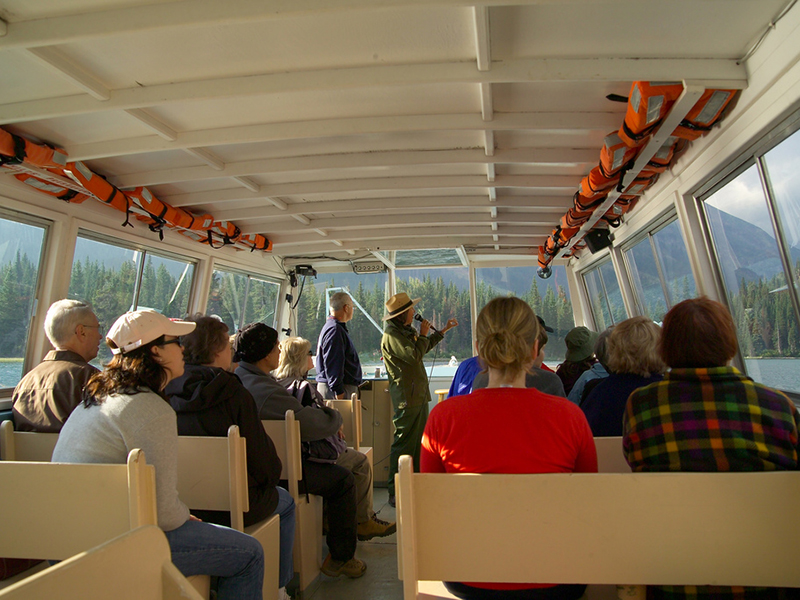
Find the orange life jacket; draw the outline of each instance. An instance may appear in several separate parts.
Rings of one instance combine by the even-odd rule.
[[[683,84],[672,82],[653,82],[637,81],[632,84],[624,121],[618,133],[620,138],[627,144],[632,147],[640,146],[650,134],[661,122],[683,90]]]
[[[82,162],[69,162],[64,169],[64,173],[88,190],[99,200],[126,214],[126,220],[122,225],[129,225],[128,221],[130,213],[131,203],[130,199],[121,191],[102,177],[94,173]]]
[[[14,173],[15,178],[39,191],[70,203],[74,203],[78,204],[84,202],[89,196],[68,188],[59,185],[28,173]]]
[[[580,194],[585,197],[597,196],[598,194],[610,192],[619,182],[620,178],[618,175],[610,176],[606,176],[599,166],[593,168],[587,176],[581,181]]]
[[[707,89],[675,130],[672,135],[689,140],[695,140],[704,135],[718,122],[732,110],[739,95],[739,90],[725,89]]]
[[[183,209],[173,207],[161,201],[145,187],[138,187],[131,190],[125,190],[126,195],[148,214],[137,216],[137,219],[148,224],[151,230],[158,232],[163,236],[163,225],[178,228],[205,231],[211,227],[214,221],[212,216],[208,214],[198,217]]]
[[[605,176],[610,178],[617,173],[631,161],[635,159],[640,150],[640,146],[631,147],[624,141],[620,137],[617,131],[608,134],[604,139],[604,143],[600,155],[600,169]]]
[[[67,154],[62,149],[54,148],[45,144],[37,144],[0,128],[0,165],[26,163],[39,167],[48,168],[63,168],[67,162]]]
[[[621,217],[628,213],[637,203],[640,197],[633,195],[622,195],[615,202],[606,212],[603,216],[602,219],[609,223],[612,227],[618,227],[621,223]]]

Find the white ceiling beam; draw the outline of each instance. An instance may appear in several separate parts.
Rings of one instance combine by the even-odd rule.
[[[42,47],[29,49],[28,53],[40,62],[68,79],[89,94],[96,100],[106,101],[111,98],[111,90],[92,74],[72,61],[61,52],[53,48]]]
[[[311,221],[309,218],[302,214],[294,214],[290,216],[302,224],[306,226],[310,225]]]
[[[371,251],[371,254],[385,265],[390,269],[394,269],[394,263],[381,253],[377,251]]]
[[[140,109],[130,109],[125,111],[127,114],[136,119],[154,131],[161,137],[168,141],[175,141],[178,135],[176,131],[148,113],[144,110]]]
[[[444,235],[440,234],[434,239],[427,237],[409,237],[393,239],[366,239],[358,241],[344,242],[343,248],[357,251],[398,250],[417,250],[421,248],[431,248],[433,243],[436,248],[454,248],[461,245],[473,256],[472,248],[484,246],[484,251],[493,247],[494,243],[490,238],[478,240],[472,234],[462,235]],[[295,254],[324,253],[330,250],[329,242],[317,238],[315,242],[307,241],[274,243],[273,253],[281,256]],[[503,243],[504,248],[510,247],[519,249],[518,254],[529,254],[534,257],[541,240],[532,238],[528,240],[515,240],[511,243]],[[516,254],[512,251],[508,254]]]
[[[488,189],[488,193],[489,201],[492,202],[496,202],[497,200],[497,191],[495,187],[489,187]]]
[[[493,220],[498,218],[498,211],[497,206],[492,206],[490,210],[490,216]]]
[[[492,89],[492,84],[488,83],[480,83],[481,97],[481,113],[483,121],[492,121],[494,117]]]
[[[470,262],[465,249],[463,245],[456,247],[455,249],[458,255],[461,260],[463,266],[468,267],[470,266]]]
[[[488,163],[486,166],[487,176],[487,180],[490,182],[494,182],[496,178],[496,171],[495,164],[493,163]]]
[[[343,179],[264,185],[256,192],[244,191],[240,188],[236,188],[163,196],[163,200],[173,206],[180,207],[250,199],[257,199],[267,196],[304,196],[342,192],[350,193],[360,191],[432,189],[461,188],[486,188],[486,178],[481,175],[467,175],[465,176],[437,176]],[[573,176],[528,175],[504,175],[496,178],[493,187],[524,188],[536,188],[546,190],[570,191],[575,189],[580,179]]]
[[[186,148],[301,139],[315,139],[331,137],[417,132],[426,131],[545,130],[549,133],[581,134],[594,131],[604,133],[618,128],[624,116],[623,112],[544,112],[540,113],[498,113],[492,122],[484,122],[478,114],[402,115],[278,123],[251,124],[233,127],[181,132],[175,142],[169,142],[156,136],[138,137],[66,146],[71,160],[88,160]]]
[[[200,100],[298,92],[356,89],[421,85],[500,83],[531,83],[549,81],[586,81],[613,82],[643,80],[672,81],[688,79],[711,88],[744,88],[747,84],[746,70],[733,59],[639,58],[576,58],[556,59],[522,58],[498,62],[490,71],[480,72],[469,62],[434,63],[376,66],[263,74],[195,80],[132,88],[111,90],[109,99],[101,104],[83,95],[24,101],[0,105],[0,124],[5,124],[110,110],[123,110]]]
[[[247,177],[239,176],[235,176],[230,178],[244,187],[249,190],[253,192],[259,192],[260,186]]]
[[[112,37],[122,34],[133,34],[162,29],[197,27],[212,25],[243,23],[290,18],[321,12],[333,13],[363,9],[369,10],[394,7],[412,7],[449,6],[460,8],[464,6],[464,0],[242,0],[237,2],[221,3],[216,0],[193,0],[181,2],[169,2],[98,11],[24,21],[9,24],[7,34],[0,23],[0,35],[5,35],[7,39],[0,39],[0,48],[45,46],[97,38]],[[550,4],[564,0],[482,0],[482,4],[489,6],[509,6],[539,4]],[[606,3],[610,0],[581,0],[587,4]]]
[[[196,181],[228,177],[282,173],[302,171],[356,169],[360,168],[427,165],[499,163],[559,166],[585,166],[597,163],[599,155],[597,148],[529,148],[498,149],[494,155],[487,158],[485,151],[476,149],[417,151],[395,151],[284,157],[226,163],[221,171],[202,166],[177,168],[136,173],[110,178],[119,187],[149,186],[185,181]]]
[[[323,229],[317,228],[312,229],[321,236],[323,237],[327,237],[329,236],[329,232]]]
[[[265,200],[270,203],[281,211],[286,211],[288,208],[288,204],[282,200],[278,198],[266,197]]]
[[[494,156],[497,151],[495,148],[495,136],[493,130],[484,130],[484,143],[485,155],[488,157]]]
[[[475,31],[475,38],[477,62],[478,71],[486,71],[490,70],[492,61],[491,52],[490,27],[489,16],[489,7],[484,5],[473,6],[473,12]]]
[[[214,170],[219,171],[223,170],[225,166],[224,162],[210,151],[203,148],[183,148],[184,151],[205,163]]]

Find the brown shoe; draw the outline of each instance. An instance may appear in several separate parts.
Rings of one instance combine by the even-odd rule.
[[[321,572],[331,577],[336,577],[340,575],[345,575],[350,578],[360,578],[365,572],[367,567],[366,563],[354,557],[347,561],[335,561],[329,553],[321,568]]]
[[[385,537],[396,533],[396,523],[382,520],[373,515],[369,521],[359,524],[357,530],[357,537],[359,541],[367,541],[375,537]]]

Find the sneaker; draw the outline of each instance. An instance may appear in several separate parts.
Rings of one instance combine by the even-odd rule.
[[[392,508],[396,508],[396,500],[395,495],[389,495],[388,503]]]
[[[375,537],[383,537],[391,535],[396,532],[396,523],[382,520],[373,515],[369,521],[359,524],[357,530],[357,537],[359,541],[367,541]]]
[[[331,577],[336,577],[343,574],[350,578],[358,578],[362,576],[367,568],[366,563],[354,557],[347,561],[335,561],[329,553],[321,568],[321,572]]]

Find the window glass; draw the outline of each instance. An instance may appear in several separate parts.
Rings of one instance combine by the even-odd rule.
[[[667,304],[650,241],[651,237],[647,236],[640,242],[625,252],[632,283],[640,309],[644,315],[657,322],[661,322],[667,310]]]
[[[437,365],[447,365],[453,355],[458,361],[473,356],[470,316],[469,271],[466,267],[452,268],[420,269],[405,269],[396,271],[396,292],[405,292],[412,298],[422,298],[416,308],[418,313],[429,320],[436,327],[443,328],[449,318],[456,318],[460,325],[446,333],[444,340],[426,355],[424,362],[428,367],[435,359]],[[433,375],[453,375],[456,367],[452,367],[449,371],[437,369]]]
[[[185,316],[188,310],[191,288],[194,272],[194,264],[169,258],[157,256],[147,252],[136,309],[151,308],[171,318],[181,318]]]
[[[30,332],[30,327],[36,300],[37,283],[45,236],[45,228],[0,217],[0,388],[10,388],[15,386],[22,377],[25,355]]]
[[[395,266],[408,266],[419,265],[423,266],[442,265],[462,265],[462,261],[454,249],[432,249],[428,250],[396,250],[395,261]]]
[[[262,322],[271,326],[275,327],[276,310],[279,290],[280,286],[278,283],[261,279],[251,278],[245,308],[244,323],[258,322]]]
[[[696,297],[697,295],[695,282],[685,244],[682,237],[679,222],[675,220],[652,235],[652,238],[656,248],[656,253],[660,261],[663,275],[667,285],[667,293],[670,307],[684,300]]]
[[[551,266],[552,276],[548,279],[542,279],[536,275],[538,268],[534,266],[524,267],[476,268],[477,313],[494,297],[512,295],[519,297],[529,304],[536,314],[544,319],[547,325],[556,331],[548,334],[548,343],[545,349],[545,363],[554,367],[563,361],[566,350],[564,339],[565,334],[574,327],[574,317],[566,277],[566,269],[562,266]]]
[[[600,332],[614,323],[611,314],[599,267],[584,274],[583,277],[591,307],[594,321],[596,327]]]
[[[729,302],[737,329],[739,345],[749,375],[759,382],[785,390],[800,391],[800,363],[797,359],[798,353],[797,325],[761,181],[755,164],[707,199],[704,204]],[[783,357],[795,357],[787,361]]]
[[[73,260],[68,297],[86,302],[91,305],[100,322],[102,332],[106,333],[117,318],[134,307],[134,296],[142,252],[78,236]],[[110,360],[112,355],[106,344],[101,343],[97,358],[91,363],[99,367]]]
[[[354,300],[354,316],[347,326],[365,373],[374,372],[375,367],[381,365],[380,345],[388,284],[388,273],[359,274],[343,272],[337,273],[319,274],[316,279],[307,278],[297,308],[297,335],[309,340],[315,352],[319,334],[329,313],[328,302],[331,295],[338,291],[347,291]]]
[[[248,280],[247,275],[228,271],[215,269],[212,276],[207,305],[207,314],[217,316],[223,320],[231,333],[237,331],[243,324],[246,291]]]

